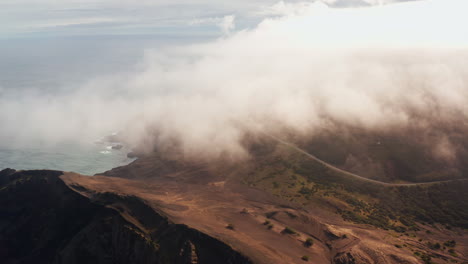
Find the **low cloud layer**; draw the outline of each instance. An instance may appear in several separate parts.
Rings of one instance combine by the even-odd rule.
[[[468,6],[463,0],[431,0],[353,9],[332,9],[321,3],[300,3],[289,6],[279,15],[265,19],[253,29],[231,32],[218,40],[203,44],[148,51],[137,72],[116,76],[104,76],[77,87],[73,91],[59,95],[23,94],[2,94],[0,100],[1,144],[32,142],[56,143],[65,140],[88,140],[102,136],[111,131],[124,131],[128,142],[135,146],[169,146],[168,142],[178,142],[186,154],[204,154],[215,156],[225,153],[236,157],[246,154],[240,143],[246,131],[278,132],[283,129],[309,134],[326,126],[331,120],[351,125],[372,128],[408,124],[413,113],[437,113],[438,117],[455,113],[464,116],[468,113],[468,28],[468,18],[464,13]],[[230,22],[227,31],[232,29]]]

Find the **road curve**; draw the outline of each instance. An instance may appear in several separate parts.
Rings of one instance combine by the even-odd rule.
[[[346,171],[324,161],[320,159],[306,151],[300,148],[293,144],[283,140],[273,135],[265,134],[276,141],[297,151],[305,155],[311,159],[321,164],[329,169],[336,171],[348,176],[368,182],[386,186],[417,186],[430,185],[434,184],[451,182],[456,181],[466,181],[467,179],[448,180],[442,181],[437,181],[417,183],[390,183],[371,179]]]

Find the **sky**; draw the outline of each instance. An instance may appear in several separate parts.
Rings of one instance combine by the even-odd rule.
[[[228,0],[224,1],[204,0],[180,0],[176,1],[160,0],[144,0],[140,1],[120,0],[1,0],[0,4],[0,38],[63,36],[106,35],[124,35],[153,34],[172,36],[189,35],[210,36],[229,33],[228,31],[234,29],[234,24],[239,28],[251,28],[265,16],[278,15],[290,8],[288,4],[300,2],[296,0],[281,2],[274,0]],[[328,5],[336,7],[350,7],[376,5],[395,2],[395,0],[324,0]]]

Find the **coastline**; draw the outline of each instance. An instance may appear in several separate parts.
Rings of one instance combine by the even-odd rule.
[[[19,170],[31,170],[44,169],[64,171],[73,171],[85,175],[91,176],[111,169],[117,167],[128,165],[136,159],[135,155],[126,156],[133,152],[125,147],[118,149],[111,149],[111,145],[101,144],[102,145],[90,144],[87,146],[79,146],[68,144],[70,145],[60,145],[52,147],[6,147],[0,148],[0,170],[7,168],[13,168]]]

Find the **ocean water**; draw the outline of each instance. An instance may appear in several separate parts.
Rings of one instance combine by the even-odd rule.
[[[32,93],[53,95],[62,93],[73,92],[68,90],[95,77],[108,74],[117,74],[131,70],[143,58],[145,50],[154,49],[161,45],[177,41],[148,36],[88,36],[80,37],[17,39],[0,39],[0,96],[4,96],[21,99],[22,95]],[[132,150],[125,147],[119,150],[111,149],[111,144],[104,142],[97,143],[90,139],[88,143],[78,142],[70,142],[44,145],[40,142],[20,142],[10,143],[9,138],[16,136],[7,134],[16,129],[2,130],[2,124],[8,124],[8,120],[1,120],[0,114],[0,169],[8,168],[19,169],[48,169],[72,171],[88,175],[92,175],[120,166],[127,164],[133,160],[127,158],[127,153]],[[12,119],[18,118],[13,111],[2,116]],[[96,135],[97,139],[108,135]],[[31,134],[35,131],[26,131]]]
[[[130,150],[125,147],[119,150],[113,149],[111,144],[95,143],[87,145],[70,143],[68,144],[62,144],[52,147],[4,147],[0,148],[0,170],[6,168],[11,168],[19,170],[38,169],[48,169],[77,172],[86,175],[92,175],[104,172],[114,167],[126,165],[135,159],[127,158],[127,154]]]

